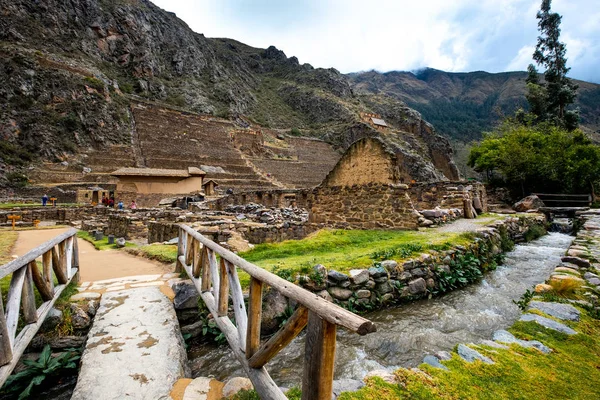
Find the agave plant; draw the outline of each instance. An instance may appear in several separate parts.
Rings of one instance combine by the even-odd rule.
[[[76,362],[80,357],[79,352],[75,349],[69,349],[65,352],[55,357],[52,357],[50,345],[46,345],[40,355],[37,361],[31,360],[24,360],[23,363],[27,368],[9,377],[5,383],[4,390],[13,393],[22,390],[18,398],[19,400],[24,399],[29,397],[34,386],[39,386],[46,378],[57,374],[64,369],[73,369],[78,367]]]

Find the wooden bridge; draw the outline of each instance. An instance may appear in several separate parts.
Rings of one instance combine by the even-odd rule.
[[[302,385],[302,399],[329,400],[332,394],[336,339],[336,331],[338,326],[362,335],[376,331],[373,323],[250,263],[208,239],[188,226],[179,224],[179,235],[176,272],[186,271],[239,361],[262,399],[286,399],[267,371],[265,365],[307,327]],[[0,279],[12,274],[5,314],[0,302],[0,384],[5,382],[61,292],[73,280],[77,281],[79,267],[76,230],[72,229],[0,268]],[[262,305],[262,289],[266,284],[299,304],[296,311],[276,334],[261,345],[260,336]],[[237,272],[238,268],[251,276],[247,308]],[[35,308],[35,288],[44,302]],[[115,365],[106,366],[96,365],[97,371],[116,369]],[[235,317],[235,325],[228,316],[231,303]],[[24,323],[24,328],[16,335],[19,319]],[[110,382],[104,382],[115,391],[120,387]],[[41,257],[41,272],[36,260]],[[22,303],[23,315],[18,315]],[[56,278],[58,286],[52,285]],[[128,393],[128,398],[135,398]]]
[[[546,206],[539,208],[539,212],[544,213],[549,221],[553,220],[557,216],[564,216],[570,218],[574,218],[577,212],[588,210],[593,201],[593,196],[590,194],[558,194],[536,193],[531,193],[541,199]]]

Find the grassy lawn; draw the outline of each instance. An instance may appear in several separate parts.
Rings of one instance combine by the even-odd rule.
[[[292,240],[270,244],[260,244],[250,251],[240,253],[240,256],[268,270],[283,269],[296,273],[310,273],[315,264],[323,264],[329,269],[334,269],[341,272],[347,272],[351,269],[366,268],[372,266],[374,262],[390,259],[401,261],[415,256],[428,250],[442,250],[447,249],[454,245],[464,245],[472,242],[473,238],[472,234],[448,233],[441,233],[430,230],[422,231],[343,230],[332,230],[326,229],[317,232],[302,240]],[[240,279],[245,283],[248,278],[245,274],[240,274]]]
[[[177,245],[167,245],[155,243],[151,244],[127,249],[127,252],[133,254],[137,256],[144,257],[149,259],[156,260],[160,262],[168,264],[176,262],[177,252]]]
[[[481,352],[495,361],[495,365],[489,365],[478,362],[471,364],[462,361],[455,353],[451,360],[443,362],[451,371],[444,371],[426,366],[422,366],[427,375],[401,368],[394,373],[401,384],[389,384],[377,378],[369,380],[366,387],[354,393],[345,393],[340,396],[339,400],[390,399],[555,399],[600,399],[600,321],[582,313],[581,322],[568,324],[581,333],[571,336],[544,328],[533,322],[516,322],[509,330],[519,339],[538,340],[553,349],[552,353],[545,355],[536,350],[513,345],[507,350],[497,349],[481,346]]]
[[[0,203],[0,209],[23,208],[30,208],[43,207],[41,203],[42,202],[38,203]],[[57,203],[57,207],[74,207],[81,206],[81,204],[75,203]],[[52,207],[49,203],[46,207]]]
[[[108,244],[108,237],[104,236],[102,240],[96,241],[93,236],[89,233],[85,231],[77,231],[77,237],[87,241],[93,245],[97,250],[120,249],[116,244]],[[132,248],[136,247],[136,245],[127,241],[124,248]]]

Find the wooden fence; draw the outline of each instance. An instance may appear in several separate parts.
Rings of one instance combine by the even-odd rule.
[[[337,325],[364,336],[377,330],[372,322],[334,304],[250,263],[206,238],[186,225],[178,224],[179,230],[177,272],[186,271],[212,314],[217,325],[225,336],[235,355],[247,373],[261,399],[286,399],[263,366],[284,348],[307,326],[302,387],[302,400],[331,400],[332,391]],[[297,309],[280,330],[261,346],[260,337],[262,306],[262,289],[265,284],[298,303]],[[249,301],[246,307],[236,267],[250,275]],[[232,302],[236,325],[228,317],[230,297]]]
[[[2,386],[12,371],[31,340],[37,332],[53,305],[67,285],[73,280],[77,280],[79,267],[76,229],[72,229],[33,249],[22,256],[0,267],[0,279],[12,274],[6,302],[6,313],[4,312],[1,293],[0,292],[0,386]],[[42,300],[42,304],[36,308],[34,286]],[[17,329],[20,318],[25,325],[17,335]],[[36,260],[41,257],[41,271]],[[54,286],[54,277],[58,283]],[[22,315],[19,313],[22,307]]]

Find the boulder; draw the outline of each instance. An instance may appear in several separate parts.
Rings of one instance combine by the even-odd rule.
[[[494,364],[494,362],[489,358],[481,354],[475,350],[463,344],[459,344],[457,350],[459,356],[466,361],[470,363],[474,362],[475,360],[479,360],[485,363],[490,364]]]
[[[518,212],[526,212],[530,210],[536,210],[540,208],[546,206],[541,199],[535,195],[531,195],[522,199],[513,205],[514,210]]]
[[[222,393],[223,397],[230,397],[236,394],[242,390],[253,390],[254,388],[252,382],[248,378],[242,377],[235,377],[229,379],[225,384],[223,388]]]
[[[261,334],[266,335],[275,332],[279,327],[279,322],[278,317],[283,314],[288,306],[288,299],[278,291],[271,288],[263,296],[263,300],[261,324]]]
[[[173,302],[174,306],[176,310],[189,309],[198,309],[198,302],[200,298],[200,295],[191,280],[186,280],[184,281],[176,282],[171,287],[175,295]]]
[[[359,299],[366,298],[370,298],[371,294],[371,291],[369,290],[363,289],[356,291],[356,297]]]
[[[408,283],[408,288],[411,295],[416,295],[421,294],[426,292],[427,288],[426,282],[423,278],[419,278],[414,280],[413,280]]]
[[[63,322],[64,317],[62,311],[55,308],[52,308],[47,315],[45,319],[40,328],[40,332],[48,332],[54,330],[59,324]]]
[[[351,297],[353,293],[351,290],[338,287],[331,287],[327,290],[333,298],[340,300],[347,300]]]
[[[353,392],[360,389],[365,385],[362,381],[351,379],[340,379],[333,381],[333,397],[336,398],[343,392]]]
[[[327,278],[331,281],[332,281],[336,284],[340,284],[341,283],[349,280],[349,278],[347,275],[334,270],[330,270],[327,274]]]
[[[182,335],[191,335],[191,337],[197,337],[201,335],[203,326],[203,321],[199,320],[189,325],[181,326],[181,331]]]
[[[350,280],[356,285],[360,285],[366,283],[369,279],[369,274],[368,270],[364,269],[353,269],[349,271],[350,276]]]
[[[90,316],[81,308],[75,304],[71,304],[70,307],[71,317],[71,321],[73,328],[82,330],[86,329],[90,326],[91,322]]]
[[[121,237],[116,239],[115,243],[118,248],[122,248],[125,247],[126,243],[126,242],[125,238]]]

